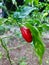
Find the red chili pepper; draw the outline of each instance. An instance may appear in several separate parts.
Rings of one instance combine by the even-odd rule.
[[[24,26],[25,27],[21,27],[20,29],[23,37],[26,41],[30,43],[31,41],[32,43],[32,36],[30,30]]]

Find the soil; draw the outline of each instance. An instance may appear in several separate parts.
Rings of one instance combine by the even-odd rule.
[[[37,58],[32,47],[28,42],[27,44],[23,38],[21,39],[20,39],[16,37],[17,38],[14,37],[9,39],[8,38],[8,42],[7,46],[10,50],[9,51],[10,57],[13,63],[13,65],[19,65],[19,62],[22,63],[20,62],[21,58],[23,62],[25,60],[26,65],[39,65],[38,59]],[[6,59],[6,54],[4,49],[0,46],[0,51],[2,52],[3,56],[1,60],[0,61],[0,65],[10,65],[10,64],[7,58]],[[43,59],[42,65],[49,65],[49,48],[46,47],[46,50],[44,54]],[[22,59],[23,58],[24,58],[26,59]],[[11,50],[11,48],[12,48],[12,49]]]

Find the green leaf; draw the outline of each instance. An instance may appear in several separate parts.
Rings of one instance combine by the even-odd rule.
[[[42,24],[42,26],[45,30],[49,30],[49,24]]]
[[[24,24],[29,28],[32,34],[33,38],[33,44],[35,52],[38,57],[40,64],[42,63],[43,53],[44,55],[45,50],[45,46],[41,38],[41,36],[39,30],[38,31],[37,27],[33,26],[29,23]]]
[[[45,23],[40,25],[39,24],[38,30],[40,28],[41,30],[41,27],[44,32],[46,31],[49,31],[49,24]]]
[[[37,10],[37,8],[35,7],[25,6],[20,10],[22,11],[14,12],[13,17],[16,18],[24,18],[28,16],[32,11]]]
[[[39,1],[40,0],[34,0],[34,5],[38,5]]]
[[[34,0],[25,0],[25,3],[28,4],[28,3],[32,4],[32,1]]]

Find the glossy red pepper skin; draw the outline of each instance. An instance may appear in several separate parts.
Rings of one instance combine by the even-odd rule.
[[[32,37],[31,33],[29,29],[25,27],[21,27],[20,29],[23,37],[28,43],[32,42]]]

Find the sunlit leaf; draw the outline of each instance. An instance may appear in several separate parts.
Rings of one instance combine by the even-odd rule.
[[[45,50],[45,46],[41,38],[39,31],[36,27],[31,25],[32,24],[26,23],[25,25],[29,28],[32,34],[33,38],[33,42],[34,46],[33,44],[35,52],[38,57],[40,63],[42,63],[43,53],[44,55]]]

